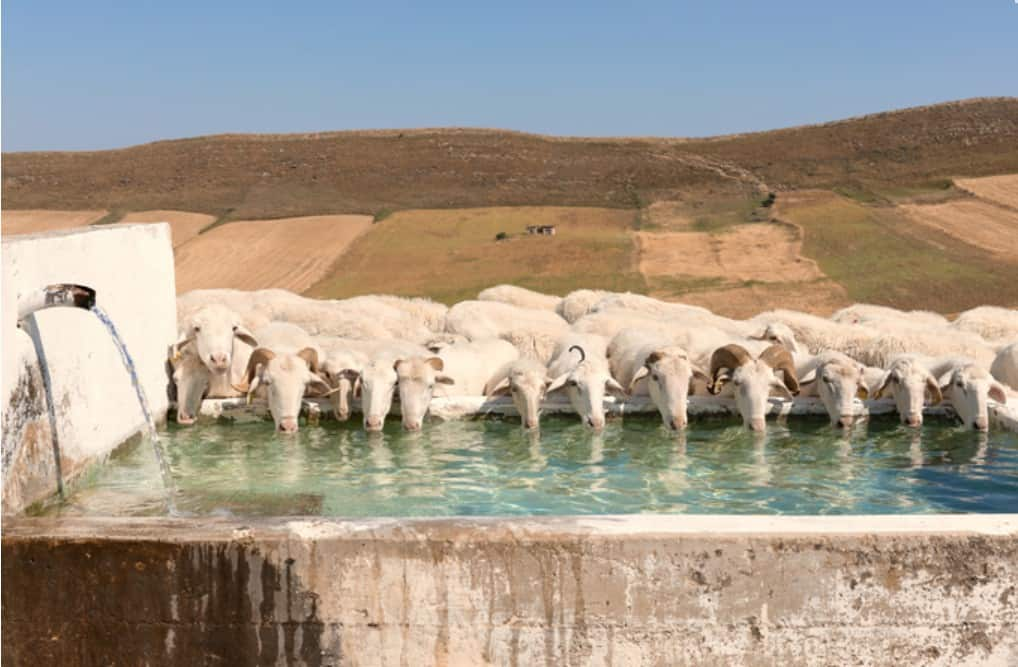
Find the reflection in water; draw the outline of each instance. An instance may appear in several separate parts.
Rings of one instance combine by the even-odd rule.
[[[380,433],[366,434],[356,421],[342,424],[327,421],[293,435],[277,434],[265,423],[169,428],[163,440],[168,463],[178,488],[178,510],[193,515],[441,516],[446,515],[591,514],[653,512],[793,514],[1010,511],[1018,502],[1018,434],[993,431],[988,434],[930,422],[918,430],[899,425],[896,419],[877,419],[845,429],[832,428],[826,420],[794,419],[785,424],[770,422],[766,433],[754,433],[729,420],[696,421],[685,432],[670,432],[652,417],[610,421],[603,432],[595,432],[570,418],[545,418],[540,431],[523,431],[516,422],[499,420],[429,421],[422,432],[405,433],[394,420]],[[122,515],[159,515],[164,512],[158,468],[149,449],[140,447],[119,456],[81,482],[65,502],[43,509],[52,514]]]

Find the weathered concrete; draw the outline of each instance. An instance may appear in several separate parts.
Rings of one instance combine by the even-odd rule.
[[[34,501],[54,494],[60,479],[69,479],[137,433],[145,424],[128,375],[110,336],[95,315],[82,309],[56,308],[38,311],[17,327],[18,304],[49,283],[76,283],[96,289],[98,303],[114,321],[135,362],[138,375],[156,419],[164,419],[168,406],[166,354],[175,334],[176,320],[173,258],[168,225],[164,224],[115,225],[3,239],[3,439],[2,461],[4,513],[14,513]],[[29,335],[34,326],[52,379],[53,417],[52,423],[35,345]]]
[[[543,519],[313,521],[55,520],[7,519],[3,542],[3,651],[10,664],[59,664],[686,665],[1018,665],[1018,515],[992,516],[852,517],[837,518],[651,516]]]

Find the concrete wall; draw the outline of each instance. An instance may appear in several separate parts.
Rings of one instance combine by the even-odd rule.
[[[1018,665],[1018,515],[901,517],[746,517],[646,516],[589,518],[326,521],[40,520],[5,520],[2,558],[3,656],[14,664],[613,665]]]
[[[70,282],[85,285],[97,290],[97,302],[111,316],[133,357],[155,418],[164,419],[168,405],[165,360],[176,331],[174,269],[169,225],[160,224],[100,226],[87,229],[7,238],[3,239],[3,387],[3,444],[2,461],[4,513],[15,513],[24,506],[56,492],[58,475],[67,480],[138,432],[145,423],[127,373],[109,334],[93,313],[75,308],[54,308],[36,312],[35,321],[52,380],[59,458],[56,453],[36,351],[30,336],[31,322],[17,328],[17,303],[45,285]]]

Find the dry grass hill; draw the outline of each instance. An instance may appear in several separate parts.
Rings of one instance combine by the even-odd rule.
[[[429,295],[448,301],[468,296],[490,283],[508,281],[559,294],[579,286],[627,289],[708,305],[723,313],[743,314],[778,305],[824,312],[855,300],[953,312],[983,301],[1018,306],[1018,98],[991,98],[906,109],[819,125],[703,139],[629,138],[558,138],[495,130],[448,129],[277,135],[226,135],[160,142],[111,151],[3,154],[3,234],[109,222],[168,220],[174,228],[179,287],[278,285],[325,297],[377,291]],[[526,236],[527,224],[556,224],[555,237]],[[240,265],[268,257],[277,265],[253,275]]]

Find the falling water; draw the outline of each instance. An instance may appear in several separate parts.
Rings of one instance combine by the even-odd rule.
[[[92,305],[90,309],[104,325],[109,332],[120,353],[121,359],[125,368],[128,372],[140,406],[148,427],[149,435],[165,489],[167,493],[167,510],[172,515],[176,513],[173,497],[175,492],[172,476],[162,450],[155,423],[143,388],[137,377],[137,372],[132,358],[112,321],[102,308],[97,305]]]

